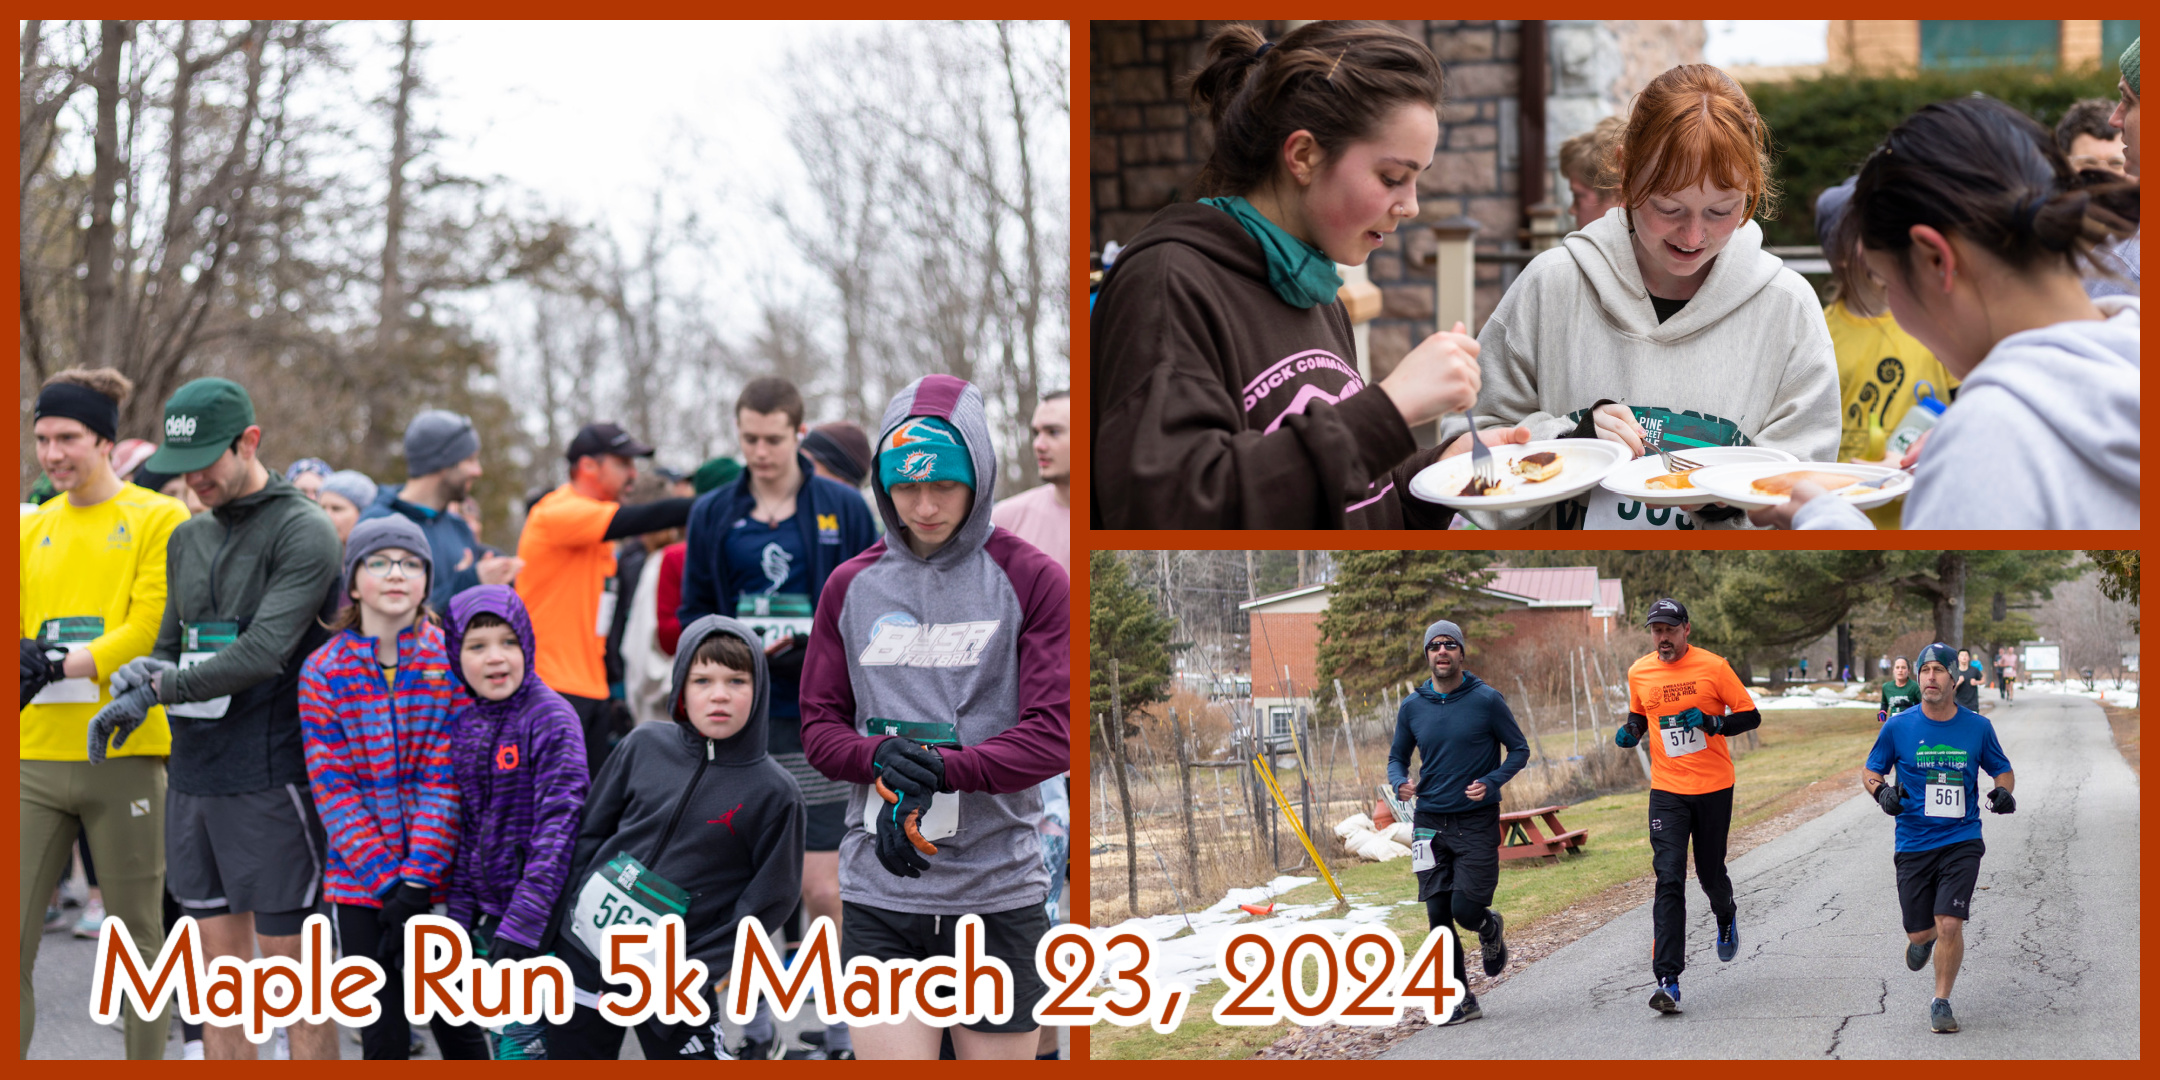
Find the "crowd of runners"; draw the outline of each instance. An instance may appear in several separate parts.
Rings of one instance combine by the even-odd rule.
[[[1983,802],[1991,813],[2014,813],[2014,775],[1989,720],[1976,710],[1980,672],[1967,653],[1938,643],[1921,650],[1916,672],[1901,656],[1882,692],[1881,730],[1863,768],[1863,785],[1885,812],[1896,817],[1894,857],[1908,968],[1920,972],[1933,957],[1936,983],[1928,1024],[1938,1034],[1959,1030],[1950,1005],[1982,854],[1979,773],[1993,780]],[[1627,670],[1629,716],[1613,733],[1618,748],[1646,747],[1651,773],[1647,820],[1655,883],[1649,1007],[1664,1015],[1681,1013],[1686,951],[1686,884],[1690,864],[1713,913],[1717,959],[1730,963],[1740,954],[1741,918],[1725,863],[1734,807],[1735,770],[1728,740],[1760,727],[1763,716],[1727,659],[1690,644],[1691,620],[1684,604],[1666,597],[1651,605],[1645,623],[1656,647]],[[1420,642],[1432,676],[1401,704],[1388,763],[1389,781],[1415,810],[1412,865],[1431,928],[1467,929],[1477,935],[1486,976],[1498,976],[1509,962],[1502,914],[1491,907],[1498,883],[1501,789],[1528,762],[1529,748],[1500,692],[1465,669],[1468,640],[1454,622],[1432,623]],[[1482,1018],[1483,1005],[1467,989],[1445,1027]],[[1464,949],[1455,950],[1455,978],[1464,981]]]
[[[445,911],[488,959],[559,956],[575,976],[571,1021],[490,1028],[433,1023],[444,1058],[618,1058],[627,1032],[596,1012],[604,924],[682,916],[691,956],[723,979],[743,919],[794,942],[817,916],[838,922],[842,962],[952,955],[956,917],[975,913],[1016,980],[1011,1018],[956,1026],[834,1024],[784,1041],[764,1008],[729,1046],[719,1025],[637,1025],[645,1058],[1030,1058],[1057,1046],[1033,1021],[1035,942],[1061,914],[1069,816],[1066,401],[1053,393],[1032,418],[1040,488],[998,501],[999,466],[979,389],[953,376],[927,375],[891,398],[875,438],[848,423],[807,428],[798,389],[773,377],[748,383],[732,412],[741,453],[665,479],[660,497],[624,502],[652,448],[611,422],[584,426],[564,449],[570,479],[531,502],[513,551],[482,544],[471,494],[482,467],[471,421],[440,409],[417,413],[403,439],[408,481],[394,486],[308,458],[276,471],[260,456],[263,428],[247,389],[223,378],[195,379],[165,401],[157,445],[119,437],[130,382],[109,368],[57,373],[37,392],[33,435],[50,496],[25,505],[21,521],[22,1051],[34,1040],[33,966],[76,856],[142,956],[155,956],[175,919],[194,917],[208,957],[300,956],[303,920],[328,915],[339,952],[400,965],[404,922]],[[392,979],[378,1021],[355,1033],[365,1058],[405,1058],[420,1048]],[[339,1057],[336,1027],[298,1023],[280,1033],[276,1054],[302,1060]],[[256,1057],[238,1028],[184,1026],[186,1057]],[[126,1056],[159,1059],[175,1018],[127,1012]]]

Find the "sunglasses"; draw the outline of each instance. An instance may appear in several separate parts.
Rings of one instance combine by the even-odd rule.
[[[1427,644],[1424,650],[1428,653],[1433,653],[1445,650],[1458,652],[1462,652],[1462,645],[1452,640],[1437,640]]]

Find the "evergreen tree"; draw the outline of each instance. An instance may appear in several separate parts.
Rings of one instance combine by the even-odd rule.
[[[1168,699],[1171,686],[1171,637],[1175,626],[1136,578],[1117,552],[1098,550],[1090,552],[1090,713],[1108,720],[1112,710],[1111,660],[1118,664],[1118,687],[1123,711],[1128,720],[1136,713]]]
[[[1491,580],[1492,553],[1456,551],[1335,551],[1335,576],[1328,609],[1320,621],[1316,697],[1327,700],[1320,690],[1340,678],[1347,696],[1365,698],[1403,681],[1421,681],[1429,673],[1417,638],[1431,622],[1444,618],[1457,622],[1474,641],[1492,639],[1512,628],[1489,615],[1499,605],[1476,591]]]
[[[2135,611],[2140,595],[2140,570],[2141,552],[2137,550],[2120,550],[2116,551],[2090,551],[2085,553],[2100,570],[2100,589],[2108,599],[2129,602]],[[2133,632],[2138,632],[2139,621],[2134,615],[2130,625]]]

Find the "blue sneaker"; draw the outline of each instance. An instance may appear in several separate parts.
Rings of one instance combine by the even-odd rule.
[[[1737,954],[1739,944],[1736,915],[1732,921],[1722,924],[1718,928],[1716,946],[1718,958],[1721,962],[1730,962]]]
[[[1935,998],[1931,1001],[1930,1014],[1930,1026],[1933,1033],[1955,1033],[1959,1031],[1959,1025],[1953,1014],[1950,1003],[1947,999]]]
[[[1680,1014],[1681,990],[1676,978],[1668,981],[1661,981],[1658,987],[1649,1000],[1650,1007],[1664,1014]]]
[[[1926,968],[1936,941],[1932,939],[1926,942],[1916,943],[1908,943],[1905,955],[1906,962],[1909,969],[1916,972]]]

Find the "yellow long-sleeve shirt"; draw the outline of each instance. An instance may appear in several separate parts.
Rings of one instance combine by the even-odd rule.
[[[21,518],[19,636],[34,639],[48,619],[94,617],[102,620],[103,631],[86,646],[96,664],[97,702],[29,705],[20,712],[20,758],[26,760],[87,761],[86,735],[90,719],[110,698],[106,680],[120,665],[152,651],[167,598],[167,542],[174,528],[190,515],[177,499],[130,484],[106,501],[90,507],[75,507],[61,494]],[[168,756],[171,734],[162,707],[156,707],[115,756]]]

